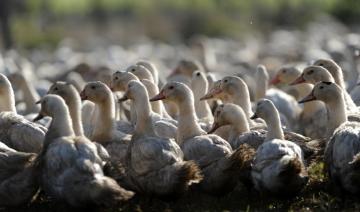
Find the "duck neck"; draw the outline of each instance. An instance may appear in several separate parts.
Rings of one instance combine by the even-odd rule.
[[[266,96],[266,92],[268,88],[268,84],[267,80],[262,78],[263,77],[258,76],[257,79],[257,84],[255,92],[255,101],[259,101],[257,100],[264,98]]]
[[[151,106],[148,95],[145,93],[142,95],[137,95],[134,99],[133,103],[135,107],[136,115],[136,120],[135,133],[139,135],[150,135],[155,136],[154,129],[153,131],[152,125],[151,112],[152,114]]]
[[[16,111],[15,102],[15,98],[14,93],[12,87],[10,87],[8,91],[6,93],[1,95],[0,106],[0,110],[1,112],[6,111],[10,111],[16,113],[17,113]]]
[[[344,99],[342,96],[338,96],[340,97],[333,100],[335,101],[327,102],[326,104],[328,123],[327,136],[328,138],[331,137],[335,130],[336,129],[342,124],[347,121],[346,108]]]
[[[46,140],[52,140],[56,138],[67,136],[74,136],[75,134],[73,130],[72,121],[68,110],[65,105],[62,109],[59,109],[53,114],[51,123],[46,135]]]
[[[197,117],[195,111],[194,105],[194,101],[192,96],[188,96],[182,101],[178,104],[179,110],[178,122],[177,139],[180,144],[186,140],[187,139],[196,136],[201,135],[204,133],[200,126],[197,122]]]
[[[195,110],[198,117],[199,119],[211,116],[212,116],[211,111],[211,110],[207,101],[200,101],[200,99],[201,97],[206,95],[208,88],[207,84],[203,85],[201,89],[199,86],[192,86],[195,88],[193,89],[194,95],[194,100]]]
[[[242,113],[238,111],[232,111],[229,117],[229,121],[233,128],[233,131],[236,132],[237,135],[250,131],[250,128],[247,120],[244,113]]]
[[[346,88],[343,76],[342,70],[343,69],[339,68],[334,72],[333,77],[334,79],[336,84],[340,86],[343,90],[346,90]]]
[[[283,131],[281,127],[280,116],[277,110],[273,110],[275,111],[267,117],[265,121],[267,125],[268,130],[266,138],[266,142],[267,141],[274,139],[279,139],[283,140],[284,139],[284,135]]]
[[[28,112],[38,112],[40,109],[39,105],[36,104],[36,100],[37,102],[40,98],[33,86],[32,86],[28,80],[24,79],[23,78],[23,82],[21,85],[21,89],[23,93],[24,102],[25,102],[27,109]]]
[[[250,117],[252,114],[250,98],[249,91],[247,87],[245,85],[245,89],[237,89],[237,92],[234,92],[231,94],[231,98],[233,103],[240,106],[243,110],[247,118],[248,122],[250,121]]]
[[[104,101],[100,102],[97,103],[98,107],[98,111],[96,120],[95,127],[92,138],[90,139],[100,142],[107,142],[111,140],[112,140],[113,131],[116,130],[115,115],[115,109],[114,100],[110,93]]]
[[[81,115],[81,100],[78,98],[76,97],[72,100],[67,101],[68,106],[70,111],[70,115],[72,120],[73,128],[76,136],[84,136],[84,132],[82,124]]]

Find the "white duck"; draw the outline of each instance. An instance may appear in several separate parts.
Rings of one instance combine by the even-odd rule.
[[[158,74],[159,76],[158,70],[154,63],[151,62],[147,60],[140,60],[136,62],[136,65],[139,65],[144,67],[151,72],[152,75],[154,80],[155,85],[159,85],[159,78]]]
[[[201,101],[201,97],[202,97],[207,94],[208,88],[208,82],[205,73],[204,73],[200,71],[195,71],[193,74],[191,81],[191,88],[194,94],[194,101],[196,114],[200,121],[210,124],[213,122],[213,118],[212,114],[211,109],[207,101]]]
[[[49,89],[48,94],[55,94],[61,96],[65,101],[69,109],[71,118],[72,120],[72,124],[76,136],[84,136],[84,132],[83,125],[81,118],[81,99],[77,90],[72,84],[66,82],[62,82],[58,81],[60,82],[55,82]]]
[[[10,82],[14,85],[22,92],[22,96],[26,106],[26,110],[22,112],[26,115],[32,113],[38,113],[40,109],[40,107],[34,103],[40,99],[39,95],[36,91],[32,84],[27,80],[23,74],[16,72],[17,73],[10,74],[9,77]]]
[[[204,176],[204,178],[200,185],[203,190],[218,195],[232,190],[233,189],[240,174],[240,168],[243,159],[240,151],[233,152],[230,144],[218,136],[216,135],[206,135],[197,122],[197,117],[195,111],[193,94],[190,88],[183,83],[175,82],[168,82],[161,90],[159,94],[149,101],[166,100],[173,102],[178,106],[179,112],[177,140],[183,151],[185,160],[194,160],[201,169]]]
[[[90,135],[87,136],[90,140],[95,141],[105,146],[105,147],[111,156],[111,160],[114,162],[118,161],[124,163],[127,149],[131,138],[131,136],[121,131],[124,127],[124,125],[117,126],[118,122],[115,121],[115,112],[114,99],[110,90],[104,83],[100,82],[88,82],[81,94],[81,98],[89,100],[93,102],[97,105],[98,112],[97,113],[96,122]],[[126,127],[131,127],[133,132],[133,127],[129,123]]]
[[[26,119],[22,116],[17,114],[15,104],[14,93],[11,84],[4,74],[0,74],[0,140],[8,146],[18,151],[25,152],[30,152],[37,153],[41,151],[42,146],[46,130],[46,128],[31,122]]]
[[[177,143],[173,140],[159,137],[156,135],[153,122],[155,113],[152,112],[146,89],[144,85],[137,81],[129,81],[128,88],[122,100],[129,98],[133,100],[137,116],[136,126],[135,131],[128,149],[127,158],[127,181],[131,189],[141,193],[150,194],[166,198],[174,196],[180,195],[187,190],[188,186],[195,182],[199,182],[201,178],[200,170],[194,162],[188,161],[183,161],[183,154]]]
[[[87,83],[80,95],[82,100],[88,100],[94,102],[98,110],[96,120],[95,118],[96,122],[90,135],[88,135],[89,139],[96,141],[100,143],[104,143],[115,140],[125,140],[129,139],[128,135],[124,132],[129,132],[129,133],[133,130],[130,123],[124,122],[115,122],[115,104],[113,96],[111,90],[103,82],[98,81]]]
[[[152,73],[144,66],[140,65],[130,65],[126,70],[126,71],[131,73],[138,77],[138,79],[143,80],[141,79],[146,79],[151,81],[151,82],[155,83]]]
[[[331,82],[335,82],[335,80],[331,73],[326,69],[320,66],[309,66],[304,69],[302,73],[296,80],[291,83],[291,85],[295,85],[301,83],[308,83],[315,84],[318,82],[322,81]],[[345,89],[341,87],[344,91],[343,93],[348,113],[353,113],[358,111],[357,107],[346,90]]]
[[[320,100],[325,102],[328,113],[328,130],[327,134],[328,142],[325,151],[325,162],[327,166],[327,170],[331,179],[333,182],[347,191],[353,193],[358,193],[360,190],[360,186],[358,178],[360,171],[359,167],[360,163],[360,124],[357,122],[352,122],[348,121],[346,111],[346,105],[343,94],[344,90],[339,86],[332,82],[318,82],[315,86],[311,93],[300,102],[304,102],[316,100]]]
[[[304,163],[303,153],[300,147],[296,144],[290,141],[284,139],[284,135],[280,125],[280,116],[273,103],[269,100],[264,99],[257,102],[256,111],[253,117],[259,117],[264,119],[270,128],[266,136],[265,141],[257,150],[255,156],[252,166],[251,174],[253,183],[254,183],[256,189],[262,192],[268,192],[281,195],[291,195],[298,192],[306,185],[308,178]]]
[[[133,193],[122,188],[111,178],[104,176],[102,168],[109,156],[106,151],[84,137],[76,137],[72,128],[72,124],[69,111],[63,99],[56,95],[47,95],[41,101],[41,110],[37,118],[40,119],[45,116],[50,116],[52,119],[51,124],[47,133],[43,150],[40,156],[41,176],[42,187],[47,194],[52,196],[59,200],[65,201],[71,205],[76,206],[83,206],[90,203],[98,204],[111,203],[115,201],[126,200],[132,197]]]

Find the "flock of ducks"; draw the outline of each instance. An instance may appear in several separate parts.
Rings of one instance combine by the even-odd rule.
[[[55,201],[62,201],[77,207],[89,204],[108,205],[128,200],[135,195],[154,196],[165,200],[177,198],[193,190],[219,196],[229,193],[240,183],[261,193],[273,195],[290,196],[296,195],[306,187],[309,179],[307,171],[311,163],[325,161],[325,171],[333,185],[341,190],[355,194],[360,192],[360,116],[359,109],[360,89],[355,85],[350,91],[341,66],[332,59],[322,58],[300,67],[295,65],[285,65],[270,73],[265,65],[259,65],[249,74],[229,74],[225,72],[217,72],[203,61],[205,68],[199,61],[183,59],[179,61],[172,73],[164,77],[160,67],[147,60],[138,60],[118,72],[106,66],[94,70],[86,63],[79,64],[73,70],[61,75],[44,77],[35,84],[24,61],[22,70],[0,75],[0,206],[15,206],[32,202],[41,193]]]

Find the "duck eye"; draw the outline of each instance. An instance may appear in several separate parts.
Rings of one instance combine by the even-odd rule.
[[[319,66],[323,66],[325,64],[321,63],[320,62]]]
[[[174,89],[174,86],[170,86],[169,88],[170,90]]]
[[[199,71],[196,75],[196,76],[200,76],[200,72]]]
[[[226,83],[229,81],[227,79],[223,81]]]
[[[56,87],[53,89],[56,91],[59,89]]]
[[[93,86],[91,86],[91,89],[95,89],[96,88],[93,84]]]
[[[286,69],[285,69],[281,72],[286,73]]]
[[[135,71],[134,67],[132,70],[131,68],[131,72],[135,72]]]
[[[120,78],[116,77],[113,79],[117,80]]]
[[[309,75],[313,73],[315,71],[311,70],[307,73]]]
[[[321,86],[320,85],[319,89],[323,89],[325,87]]]

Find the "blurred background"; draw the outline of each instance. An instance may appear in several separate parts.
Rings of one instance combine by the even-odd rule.
[[[2,40],[1,45],[2,49],[14,47],[21,49],[44,48],[55,48],[65,38],[73,38],[80,48],[90,48],[98,43],[116,43],[124,45],[148,39],[162,42],[173,43],[189,42],[196,35],[237,39],[241,39],[247,36],[262,36],[279,28],[293,30],[301,30],[308,26],[309,22],[320,19],[330,19],[345,25],[355,31],[359,29],[360,5],[360,0],[150,0],[4,0],[0,0],[0,7]]]

